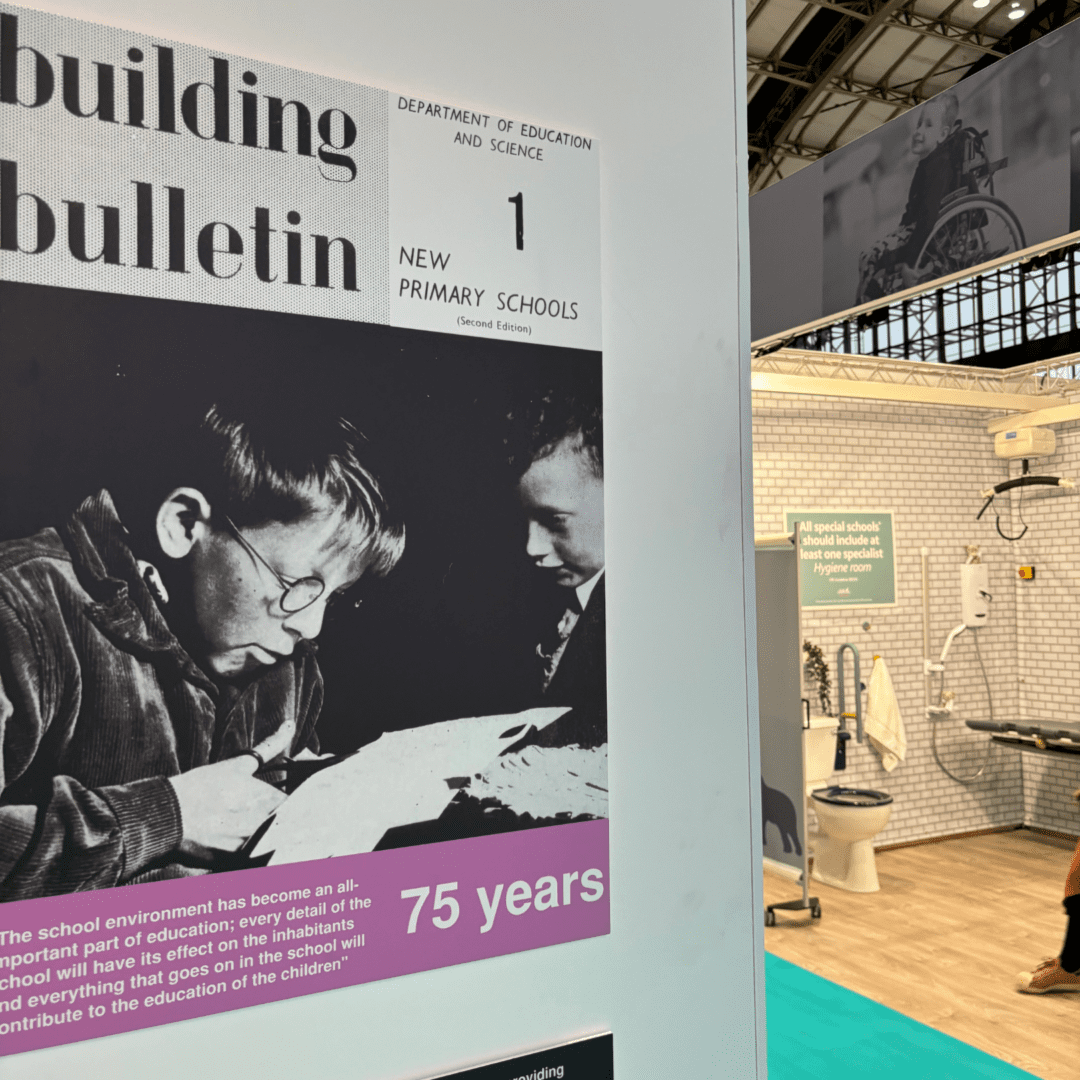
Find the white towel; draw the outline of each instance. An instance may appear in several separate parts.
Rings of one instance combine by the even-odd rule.
[[[900,761],[904,760],[907,746],[905,729],[890,675],[883,659],[876,656],[869,686],[866,716],[864,720],[864,730],[872,746],[880,753],[885,771],[892,771]]]

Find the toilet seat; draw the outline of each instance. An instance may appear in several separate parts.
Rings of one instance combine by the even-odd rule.
[[[811,792],[811,798],[816,801],[849,808],[878,807],[893,803],[893,797],[886,793],[878,791],[831,786]]]

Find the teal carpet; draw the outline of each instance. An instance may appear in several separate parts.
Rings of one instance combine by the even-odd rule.
[[[766,952],[765,957],[768,1044],[768,1071],[770,1080],[925,1080],[1031,1080],[1033,1075]]]

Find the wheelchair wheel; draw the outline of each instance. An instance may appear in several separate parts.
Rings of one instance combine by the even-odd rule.
[[[930,280],[973,267],[1006,254],[1023,249],[1026,245],[1023,229],[1016,216],[1002,200],[987,195],[967,195],[956,200],[940,215],[915,264],[922,280]]]

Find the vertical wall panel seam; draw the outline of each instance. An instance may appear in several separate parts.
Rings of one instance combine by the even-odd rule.
[[[737,389],[739,404],[739,451],[742,492],[740,520],[742,538],[744,654],[746,660],[747,790],[752,838],[761,815],[759,783],[754,782],[760,774],[760,734],[758,713],[755,593],[752,404],[750,388],[750,289],[746,109],[745,91],[746,18],[745,1],[731,0],[729,11],[732,22],[733,63],[731,72],[735,122],[734,188],[737,202],[737,241],[736,256],[739,303]],[[756,1074],[760,1080],[767,1080],[767,1028],[764,979],[763,889],[761,849],[751,841],[749,871],[753,917],[753,940]]]

